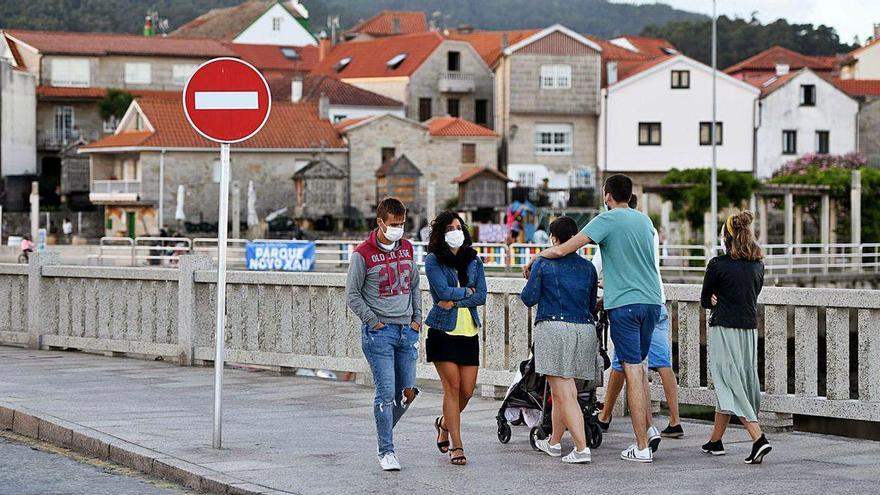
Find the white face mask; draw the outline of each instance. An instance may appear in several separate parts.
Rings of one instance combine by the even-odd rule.
[[[445,233],[445,240],[449,247],[453,249],[457,249],[463,245],[465,238],[463,230],[453,230]]]
[[[400,227],[396,227],[386,226],[386,230],[384,231],[384,235],[390,242],[395,242],[399,240],[403,237],[404,233],[404,228]]]

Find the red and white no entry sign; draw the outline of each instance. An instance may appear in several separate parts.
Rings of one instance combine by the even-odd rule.
[[[268,118],[271,107],[271,98],[266,81],[257,69],[242,60],[226,57],[213,59],[200,65],[187,82],[183,94],[183,103],[185,115],[193,128],[203,136],[211,140],[222,143],[236,143],[250,138],[260,130]]]

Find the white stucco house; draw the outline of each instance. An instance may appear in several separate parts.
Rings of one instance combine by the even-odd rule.
[[[599,169],[605,174],[627,173],[643,184],[656,184],[669,169],[705,168],[711,166],[712,68],[679,53],[650,60],[643,64],[618,70],[616,81],[603,90],[598,140]],[[717,162],[719,168],[740,171],[754,171],[754,123],[756,119],[756,103],[761,91],[749,84],[717,71]]]
[[[857,122],[859,107],[858,102],[839,89],[834,84],[807,68],[798,71],[773,76],[760,84],[761,94],[758,104],[758,114],[756,138],[756,151],[757,177],[762,178],[769,177],[786,162],[806,153],[841,154],[857,150]]]
[[[310,33],[308,24],[309,12],[298,0],[248,0],[236,6],[212,9],[175,30],[170,36],[210,38],[242,44],[292,46],[317,46],[317,39]]]

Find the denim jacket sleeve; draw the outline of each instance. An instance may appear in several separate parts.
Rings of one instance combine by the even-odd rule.
[[[425,258],[425,271],[431,288],[437,295],[441,301],[459,301],[467,296],[467,288],[455,287],[450,286],[440,264],[435,256],[430,255]]]
[[[521,293],[521,299],[526,306],[530,307],[536,305],[539,301],[541,293],[543,260],[538,258],[531,270],[531,273],[526,284]]]
[[[484,269],[482,262],[477,257],[476,262],[476,279],[474,285],[475,292],[456,302],[454,307],[463,308],[468,308],[480,306],[486,304],[487,290]]]

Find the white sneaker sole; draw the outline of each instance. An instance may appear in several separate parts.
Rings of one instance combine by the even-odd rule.
[[[726,451],[723,450],[719,451],[712,451],[704,449],[702,449],[704,453],[706,453],[715,456],[719,456],[726,455]]]
[[[653,458],[644,459],[635,457],[630,457],[623,454],[621,454],[620,457],[623,460],[632,462],[645,463],[651,463],[653,462]]]
[[[562,462],[569,464],[582,464],[591,463],[591,458],[587,458],[573,459],[564,458],[563,457]]]

